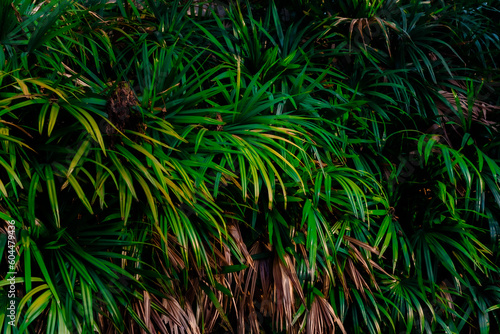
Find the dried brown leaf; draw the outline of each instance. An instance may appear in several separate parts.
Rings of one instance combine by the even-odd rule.
[[[316,296],[311,306],[307,319],[306,334],[321,334],[325,332],[328,333],[335,333],[335,322],[342,332],[346,334],[345,328],[342,323],[338,317],[335,313],[331,305],[327,302],[325,298],[318,296]]]
[[[344,240],[348,241],[371,252],[377,255],[379,255],[379,250],[375,247],[371,246],[368,244],[351,237],[346,235],[344,235]]]

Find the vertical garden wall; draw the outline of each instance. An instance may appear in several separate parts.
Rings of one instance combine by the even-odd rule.
[[[499,1],[323,1],[315,0],[227,2],[153,1],[53,1],[0,0],[0,315],[2,333],[306,333],[497,333],[500,329],[500,166]]]

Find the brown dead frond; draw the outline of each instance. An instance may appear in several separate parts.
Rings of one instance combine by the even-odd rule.
[[[235,242],[238,249],[245,258],[246,262],[247,265],[252,266],[254,265],[253,262],[252,258],[243,240],[243,238],[238,224],[234,221],[229,225],[227,227],[229,233],[232,237]]]
[[[33,138],[33,137],[30,133],[20,126],[16,124],[3,120],[0,120],[0,123],[6,124],[14,127],[21,131],[28,136],[28,137]]]
[[[345,270],[355,285],[356,289],[360,291],[362,296],[365,300],[367,300],[364,288],[366,287],[369,291],[369,287],[368,285],[364,279],[363,276],[353,262],[351,258],[347,258],[347,263],[344,270]]]
[[[167,265],[176,271],[179,271],[185,268],[185,265],[181,255],[177,248],[180,246],[175,236],[171,234],[167,234],[166,239],[167,242],[161,243],[161,237],[158,233],[154,233],[152,240],[152,243],[161,250],[162,245],[165,245],[165,249],[162,250],[165,252],[165,258],[158,253],[158,258],[159,262],[164,270],[164,273],[170,278],[169,270],[165,269]],[[165,263],[164,259],[165,259],[169,262]]]
[[[260,304],[260,313],[264,316],[270,316],[273,320],[273,327],[277,330],[289,333],[293,333],[297,330],[292,326],[292,320],[296,310],[296,295],[300,298],[305,305],[305,300],[301,285],[296,274],[295,266],[292,257],[286,253],[282,261],[275,252],[273,256],[252,260],[253,264],[243,271],[239,272],[239,277],[242,284],[242,289],[238,294],[239,307],[238,314],[238,324],[237,333],[245,333],[249,328],[251,333],[260,333],[261,325],[258,320],[255,303]],[[257,241],[250,249],[248,253],[249,256],[270,253],[272,249],[270,245],[261,241]],[[257,286],[257,282],[260,277],[260,287]]]
[[[344,236],[344,239],[350,243],[350,256],[354,259],[356,263],[360,263],[370,277],[373,285],[377,289],[379,289],[378,285],[374,276],[372,268],[376,269],[388,276],[392,276],[388,273],[374,261],[371,258],[363,256],[361,252],[353,245],[355,245],[364,249],[374,254],[379,255],[380,253],[378,249],[374,247],[356,239],[349,236]]]
[[[344,235],[344,240],[345,240],[369,251],[370,252],[375,254],[378,255],[380,254],[377,248],[372,246],[368,244],[351,237],[346,235]]]
[[[389,32],[388,28],[389,28],[395,31],[399,31],[396,25],[392,22],[387,21],[377,16],[375,16],[368,18],[344,18],[340,17],[336,19],[334,25],[339,25],[345,23],[349,23],[349,50],[351,50],[351,46],[353,38],[354,38],[361,37],[363,49],[367,50],[367,45],[370,45],[371,41],[378,36],[374,36],[372,32],[373,26],[377,26],[376,29],[380,28],[387,47],[388,53],[390,57],[391,55]],[[355,36],[353,37],[353,32]]]
[[[450,289],[448,287],[449,282],[446,281],[442,281],[440,285],[440,289],[439,293],[443,299],[444,300],[445,300],[451,310],[454,310],[454,299],[450,292],[449,293]],[[453,313],[451,318],[456,319],[456,317]]]
[[[376,289],[379,289],[378,285],[374,276],[372,270],[370,266],[369,260],[365,258],[357,248],[353,246],[351,246],[351,253],[350,251],[351,256],[353,256],[357,263],[360,263],[365,271],[369,276],[372,282]]]
[[[220,317],[220,312],[214,304],[206,293],[200,291],[200,296],[198,305],[197,316],[198,322],[204,322],[204,329],[206,333],[211,333],[214,329],[217,324]],[[223,304],[223,293],[213,288],[210,288],[215,295],[219,304]],[[198,317],[203,313],[203,318]]]
[[[274,322],[273,326],[280,331],[285,330],[289,332],[293,331],[292,326],[292,318],[296,311],[295,304],[295,296],[294,292],[295,290],[305,305],[304,295],[291,258],[288,254],[284,254],[284,261],[281,261],[279,257],[275,256],[273,264],[273,273],[274,285],[273,289],[274,301],[276,308]]]
[[[260,311],[264,316],[274,312],[273,303],[270,303],[271,297],[271,286],[272,278],[270,275],[271,259],[265,258],[266,259],[252,260],[251,264],[247,269],[239,272],[239,282],[241,282],[241,290],[237,291],[236,297],[239,302],[239,306],[237,314],[237,333],[241,334],[245,333],[247,324],[249,325],[250,333],[260,333],[260,324],[257,317],[256,308],[254,302],[261,300]],[[248,257],[252,259],[251,256],[263,253],[270,252],[271,248],[260,241],[253,244],[248,253]],[[257,290],[256,286],[259,275],[261,279],[261,289]],[[243,252],[246,258],[247,255]]]
[[[151,242],[160,251],[156,252],[156,263],[158,271],[167,278],[164,282],[168,288],[174,290],[177,284],[173,273],[178,273],[185,268],[185,264],[179,251],[178,248],[180,246],[175,236],[168,234],[165,239],[166,242],[162,242],[162,238],[159,233],[154,233]],[[125,259],[122,259],[122,266],[125,266]]]
[[[232,293],[232,296],[218,292],[220,297],[219,302],[221,304],[222,308],[226,314],[233,308],[237,314],[238,310],[238,306],[236,302],[235,295],[235,291],[241,290],[241,282],[238,275],[234,273],[226,273],[224,274],[220,274],[215,276],[216,281]],[[232,260],[232,256],[230,248],[226,244],[222,243],[221,244],[222,251],[216,250],[214,248],[217,260],[218,258],[218,267],[221,269],[222,266],[230,266],[234,264]]]
[[[316,296],[311,306],[311,308],[308,314],[307,319],[306,333],[309,334],[335,333],[335,322],[343,333],[346,334],[346,332],[341,321],[335,313],[331,305],[327,302],[325,298],[318,296]]]
[[[154,319],[156,323],[160,322],[164,324],[164,328],[166,331],[161,330],[160,333],[173,333],[200,334],[200,331],[193,313],[190,306],[186,303],[184,310],[179,303],[174,297],[169,296],[162,299],[161,304],[165,310],[165,314],[160,314],[154,311]]]
[[[369,277],[372,285],[378,290],[380,289],[373,273],[373,268],[374,268],[389,276],[391,276],[375,262],[367,256],[364,256],[356,246],[358,246],[374,254],[379,255],[378,249],[363,242],[349,236],[344,236],[344,238],[348,243],[350,257],[347,260],[344,272],[346,272],[353,282],[357,290],[361,292],[362,296],[366,301],[365,288],[369,291],[371,291],[370,287],[360,271],[359,264]],[[349,297],[349,294],[345,295]]]
[[[137,323],[131,319],[129,330],[130,333],[139,333],[143,334],[148,333],[164,333],[187,334],[201,334],[194,317],[187,304],[185,308],[189,311],[185,311],[174,297],[170,296],[163,298],[161,302],[155,295],[150,295],[148,291],[143,291],[143,301],[137,300],[132,303],[132,307],[147,329],[147,331],[138,327]]]
[[[465,117],[471,117],[473,121],[489,126],[498,132],[498,123],[488,119],[488,115],[500,109],[500,106],[495,106],[479,100],[475,99],[472,106],[469,106],[469,100],[467,96],[458,92],[457,93],[441,90],[438,92],[448,103],[448,104],[438,100],[436,104],[439,114],[443,116],[443,124],[446,123],[455,118],[453,113],[462,112]]]

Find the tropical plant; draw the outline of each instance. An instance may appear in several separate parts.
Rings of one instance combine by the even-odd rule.
[[[15,326],[7,316],[0,316],[0,327],[7,333],[202,333],[219,332],[320,333],[338,330],[344,333],[494,333],[500,330],[500,227],[499,74],[496,61],[500,48],[499,1],[474,2],[368,1],[363,0],[270,2],[124,1],[109,2],[0,0],[0,217],[5,221],[0,234],[0,315],[13,300],[16,306]],[[15,270],[8,266],[8,222],[16,221]],[[16,291],[14,299],[8,293],[14,275]]]

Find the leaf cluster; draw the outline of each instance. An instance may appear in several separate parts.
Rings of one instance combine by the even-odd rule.
[[[0,327],[7,332],[87,333],[180,332],[270,332],[417,333],[494,332],[499,330],[500,282],[500,207],[499,94],[497,58],[500,50],[498,1],[361,1],[223,2],[118,0],[111,2],[57,0],[49,2],[16,0],[12,3],[1,0],[0,19],[0,217],[6,221],[16,220],[16,328],[9,326],[7,317],[0,317]],[[0,305],[9,305],[6,292],[9,285],[6,224],[0,226]]]

